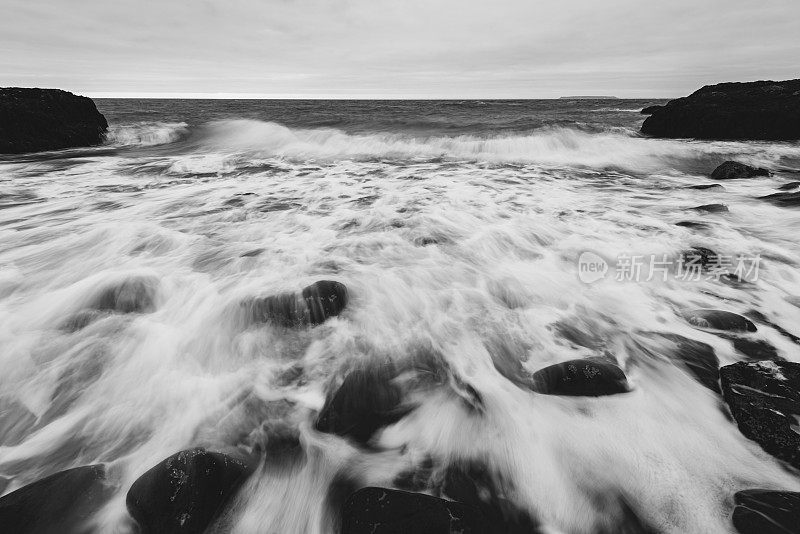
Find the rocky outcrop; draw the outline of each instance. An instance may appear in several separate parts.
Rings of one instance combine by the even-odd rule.
[[[623,393],[630,391],[627,379],[623,370],[611,363],[599,360],[577,359],[549,366],[535,372],[532,377],[532,389],[538,393],[551,395],[572,396],[602,396]]]
[[[744,83],[723,83],[704,87],[687,97],[676,99],[659,108],[648,110],[652,113],[644,122],[640,130],[647,135],[665,138],[687,138],[733,140],[791,140],[800,139],[800,79],[785,81],[763,81]]]
[[[149,470],[134,482],[127,495],[126,502],[128,511],[138,524],[141,534],[202,534],[218,516],[252,471],[252,467],[241,461],[221,453],[211,452],[201,449],[191,449],[175,454]]]
[[[15,154],[95,145],[102,142],[102,137],[108,127],[105,117],[99,112],[91,99],[61,90],[53,89],[19,88],[0,88],[0,154]]]
[[[104,468],[101,464],[70,469],[52,475],[21,488],[0,498],[0,531],[18,534],[60,534],[68,532],[85,532],[87,522],[111,496],[112,488],[106,481]]]
[[[742,534],[789,534],[796,533],[800,524],[800,493],[754,489],[737,492],[734,498],[736,504],[732,518],[735,527]]]
[[[800,363],[767,360],[755,362],[741,362],[723,367],[720,371],[723,395],[742,434],[756,442],[767,452],[799,469],[800,469],[800,437],[794,429],[800,410]]]
[[[715,180],[724,180],[756,177],[761,176],[771,176],[772,173],[767,169],[754,167],[734,161],[725,161],[716,168],[711,174],[711,178]]]

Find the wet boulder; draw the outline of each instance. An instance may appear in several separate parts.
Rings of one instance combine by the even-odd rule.
[[[767,452],[795,467],[800,469],[800,434],[796,433],[797,418],[800,414],[800,364],[791,362],[765,360],[757,362],[740,362],[723,367],[720,371],[723,395],[742,434],[759,444]]]
[[[441,499],[429,495],[375,487],[367,487],[357,491],[348,498],[343,507],[341,534],[399,534],[404,533],[427,534],[449,534],[453,533],[472,534],[488,534],[493,531],[487,521],[478,510],[465,504]]]
[[[709,309],[695,309],[685,313],[684,318],[693,326],[703,330],[707,329],[724,331],[745,332],[754,332],[758,330],[753,322],[744,316],[731,312],[723,310]]]
[[[687,189],[700,190],[710,190],[708,189],[724,190],[725,188],[720,184],[702,184],[700,185],[688,186]]]
[[[800,80],[762,81],[743,83],[724,83],[706,86],[687,97],[672,100],[660,108],[654,109],[642,125],[641,132],[647,135],[665,138],[688,138],[730,140],[791,140],[800,139],[800,99],[798,95]]]
[[[328,397],[315,423],[315,428],[320,432],[334,434],[349,438],[365,446],[374,434],[381,428],[396,422],[408,412],[401,407],[402,393],[400,387],[393,382],[394,370],[387,366],[381,367],[376,366],[363,369],[357,369],[350,372],[336,391]]]
[[[287,327],[294,327],[321,324],[329,318],[337,316],[343,311],[349,300],[348,292],[346,286],[340,282],[323,280],[306,287],[299,294],[290,293],[254,299],[243,304],[254,322],[276,324]]]
[[[713,250],[703,247],[692,247],[692,248],[681,253],[681,258],[684,265],[689,266],[697,265],[704,271],[715,265],[720,264],[720,256]]]
[[[773,174],[767,169],[753,167],[739,162],[731,161],[726,161],[717,167],[712,171],[711,178],[715,180],[725,180],[747,178],[765,176],[767,177]]]
[[[92,532],[87,523],[91,518],[107,501],[111,497],[112,487],[106,482],[104,466],[100,465],[92,465],[67,470],[52,475],[16,490],[0,498],[0,531],[17,534],[82,534]]]
[[[90,301],[88,308],[102,312],[123,313],[146,313],[154,311],[156,307],[155,302],[159,285],[158,279],[153,276],[134,276],[102,288]]]
[[[201,449],[189,449],[171,456],[146,472],[134,482],[127,494],[126,502],[128,511],[138,524],[142,534],[201,534],[217,519],[252,471],[252,467],[244,462],[221,453],[211,452]]]
[[[91,99],[58,89],[20,88],[0,88],[0,154],[14,154],[95,145],[100,144],[108,127],[105,117],[99,112]]]
[[[694,207],[689,209],[699,212],[704,213],[724,213],[730,211],[727,205],[719,203],[713,203],[711,204],[707,204]]]
[[[780,193],[776,193],[760,197],[759,198],[780,207],[796,207],[800,206],[800,192],[784,192]]]
[[[674,224],[678,226],[694,229],[701,230],[705,230],[710,228],[710,225],[708,223],[697,221],[680,221]]]
[[[647,347],[637,342],[638,347],[653,356],[663,356],[672,362],[682,366],[701,384],[715,393],[721,393],[719,382],[719,361],[712,346],[702,342],[676,334],[655,332],[646,332],[648,340],[651,340],[655,343],[648,343]]]
[[[800,188],[800,181],[794,181],[782,185],[778,187],[778,190],[783,191],[792,191],[792,190]]]
[[[603,396],[629,392],[630,388],[624,371],[611,362],[589,359],[577,359],[556,364],[546,367],[535,372],[532,377],[532,390],[538,393],[551,395],[572,396]]]
[[[742,534],[796,534],[800,529],[800,493],[793,492],[752,489],[737,492],[734,497],[735,505],[732,517],[733,523],[738,532]]]

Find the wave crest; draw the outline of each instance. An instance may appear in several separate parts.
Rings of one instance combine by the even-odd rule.
[[[118,146],[152,146],[171,143],[180,139],[188,134],[188,125],[183,122],[168,123],[160,122],[140,122],[136,123],[119,125],[110,127],[105,137],[106,143]]]

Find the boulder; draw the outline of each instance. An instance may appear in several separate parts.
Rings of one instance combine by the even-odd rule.
[[[16,490],[0,498],[0,531],[17,534],[82,534],[92,532],[86,523],[111,496],[112,488],[106,483],[105,470],[102,465],[92,465],[67,470],[52,475]]]
[[[363,445],[367,444],[375,432],[385,426],[395,423],[408,412],[401,409],[402,391],[392,380],[394,376],[392,368],[375,366],[351,371],[345,378],[341,385],[326,401],[315,423],[315,428],[320,432],[334,434],[349,438]]]
[[[710,228],[709,224],[704,222],[696,221],[680,221],[674,224],[678,226],[694,229],[703,230]]]
[[[703,247],[692,247],[692,248],[681,253],[681,259],[686,266],[691,266],[698,265],[703,271],[708,270],[709,266],[719,265],[720,261],[720,257],[714,250]]]
[[[715,180],[725,180],[747,178],[762,176],[771,176],[771,172],[764,168],[757,168],[741,163],[733,161],[726,161],[715,168],[710,177]]]
[[[793,181],[795,182],[791,182],[781,185],[778,189],[778,190],[783,191],[790,191],[795,189],[800,188],[800,181]]]
[[[684,366],[689,373],[701,384],[715,393],[720,393],[719,376],[719,361],[712,346],[677,334],[654,332],[646,332],[647,337],[656,341],[662,341],[662,343],[654,344],[649,344],[645,347],[638,343],[639,348],[644,349],[651,355],[663,356],[673,362]]]
[[[800,493],[793,492],[752,489],[737,492],[734,497],[735,505],[732,518],[735,528],[742,534],[796,534],[800,529]]]
[[[795,431],[796,419],[800,413],[800,364],[791,362],[765,360],[756,362],[739,362],[720,369],[723,396],[742,434],[759,444],[767,452],[799,469],[800,469],[800,435]]]
[[[687,138],[733,140],[800,140],[800,80],[784,81],[763,81],[744,83],[724,83],[703,87],[689,96],[670,101],[663,107],[652,110],[652,114],[644,121],[640,131],[646,135],[665,138]]]
[[[91,299],[88,308],[102,312],[129,313],[147,313],[156,310],[155,302],[159,286],[159,280],[153,276],[135,276],[104,287]]]
[[[724,190],[724,186],[720,184],[702,184],[700,185],[688,186],[687,189],[699,190],[703,190],[714,189]]]
[[[757,331],[755,324],[747,318],[743,316],[729,311],[712,309],[696,309],[686,312],[684,315],[685,319],[693,326],[699,329],[706,329],[726,331],[745,332],[753,332]]]
[[[348,498],[343,507],[341,534],[400,534],[404,533],[425,534],[449,534],[458,532],[464,534],[488,534],[493,531],[485,518],[474,508],[462,503],[449,501],[428,495],[375,487],[367,487],[357,491]]]
[[[704,213],[723,213],[729,211],[727,205],[718,203],[702,205],[691,208],[692,210]]]
[[[250,300],[243,304],[253,321],[263,323],[271,323],[289,327],[320,324],[329,318],[338,316],[347,305],[349,298],[346,286],[340,282],[323,280],[303,288],[300,294],[292,293],[271,296]]]
[[[760,197],[759,198],[781,207],[796,207],[800,206],[800,192],[784,192],[780,193],[775,193]]]
[[[222,512],[227,504],[252,472],[252,467],[241,461],[221,453],[211,452],[201,449],[189,449],[171,456],[146,472],[134,482],[127,494],[126,502],[128,511],[139,525],[141,534],[202,534]]]
[[[106,119],[98,110],[91,99],[55,89],[21,88],[0,88],[0,154],[14,154],[95,145],[101,143],[108,126]]]
[[[630,388],[624,372],[617,366],[609,362],[586,359],[577,359],[549,366],[535,372],[532,377],[532,389],[538,393],[550,395],[575,396],[602,396],[629,392]]]

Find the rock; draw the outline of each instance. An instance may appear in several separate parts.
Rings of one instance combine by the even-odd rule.
[[[142,534],[202,534],[220,514],[253,469],[243,462],[221,453],[209,452],[203,449],[190,449],[175,454],[149,470],[135,481],[128,492],[126,500],[128,511],[139,525]]]
[[[37,421],[37,417],[23,405],[14,399],[0,397],[0,446],[12,446],[18,444],[26,437]]]
[[[17,534],[83,534],[93,531],[84,525],[111,496],[112,488],[106,483],[104,466],[100,465],[93,465],[70,469],[57,473],[23,487],[0,498],[0,531]]]
[[[375,366],[364,369],[357,369],[350,372],[336,392],[327,399],[314,426],[319,432],[330,433],[349,438],[365,446],[377,430],[385,426],[395,423],[408,412],[401,409],[402,391],[392,380],[394,376],[392,368]]]
[[[771,176],[772,173],[768,170],[763,168],[756,168],[748,165],[733,161],[725,161],[716,168],[711,174],[711,178],[717,180],[723,180],[747,178],[762,176]]]
[[[702,184],[700,185],[688,186],[687,189],[699,190],[718,189],[722,190],[726,189],[720,184]]]
[[[525,534],[538,532],[538,522],[526,511],[520,508],[507,498],[507,494],[513,489],[498,474],[493,472],[480,462],[470,461],[451,465],[445,470],[440,491],[442,495],[478,510],[491,526],[490,532],[500,534]]]
[[[691,249],[681,253],[681,258],[683,262],[687,267],[690,266],[699,265],[703,270],[707,270],[711,266],[718,265],[720,264],[719,255],[713,250],[703,247],[692,247]]]
[[[730,335],[732,336],[722,336],[731,340],[736,350],[752,359],[759,360],[775,360],[784,359],[779,356],[776,348],[767,341],[758,339],[752,339],[744,337]]]
[[[696,309],[685,313],[684,317],[690,324],[700,329],[709,329],[726,331],[749,332],[755,332],[757,329],[754,323],[745,317],[735,313],[723,310],[707,309]]]
[[[488,522],[476,509],[461,503],[443,500],[429,495],[375,487],[366,487],[352,494],[347,500],[343,508],[341,534],[400,534],[404,533],[425,534],[449,534],[453,533],[472,534],[488,534],[492,531]]]
[[[793,181],[795,182],[791,182],[781,185],[778,189],[778,190],[783,191],[790,191],[795,189],[800,188],[800,181]]]
[[[796,207],[800,206],[800,192],[785,192],[781,193],[776,193],[760,197],[759,198],[781,207]]]
[[[91,300],[88,307],[101,312],[130,313],[147,313],[156,310],[155,302],[159,285],[158,279],[153,276],[135,276],[102,288]]]
[[[651,339],[668,341],[669,345],[665,352],[660,346],[656,348],[649,346],[648,353],[666,356],[670,361],[679,363],[705,387],[716,393],[721,393],[719,382],[719,361],[712,346],[677,334],[653,332],[646,333]]]
[[[757,362],[739,362],[720,369],[723,395],[742,434],[759,444],[767,452],[799,469],[800,467],[800,435],[795,431],[796,419],[800,413],[800,363],[766,360]]]
[[[431,479],[434,467],[433,459],[428,455],[419,465],[417,465],[412,468],[399,473],[393,480],[393,485],[397,488],[407,491],[421,491],[427,489],[431,484]]]
[[[532,377],[532,389],[538,393],[552,395],[575,396],[602,396],[629,392],[630,388],[623,370],[611,363],[586,359],[577,359],[549,366],[535,372]]]
[[[15,154],[93,145],[101,143],[108,126],[106,119],[99,112],[91,99],[60,90],[54,89],[22,88],[0,88],[0,154]]]
[[[646,115],[651,115],[656,112],[662,109],[664,107],[661,105],[651,105],[653,106],[648,106],[644,108],[640,111],[641,114]]]
[[[707,213],[721,213],[730,211],[729,210],[726,204],[713,203],[715,204],[709,204],[697,206],[690,209],[700,212]]]
[[[710,226],[708,223],[697,221],[682,221],[675,223],[678,226],[695,229],[700,229],[702,230],[710,228]]]
[[[687,138],[733,140],[791,140],[800,139],[800,99],[797,95],[800,90],[800,79],[779,82],[765,81],[742,83],[725,83],[703,87],[689,96],[671,101],[659,109],[655,109],[642,125],[641,130],[646,135],[668,138]]]
[[[732,518],[735,528],[742,534],[796,534],[800,529],[800,493],[757,489],[738,491],[734,496],[735,506]]]
[[[308,325],[317,325],[332,317],[338,316],[346,306],[349,299],[347,289],[345,285],[335,281],[318,281],[302,290],[300,294],[290,293],[250,300],[243,304],[253,321],[263,323],[273,323],[288,327],[294,327]]]

